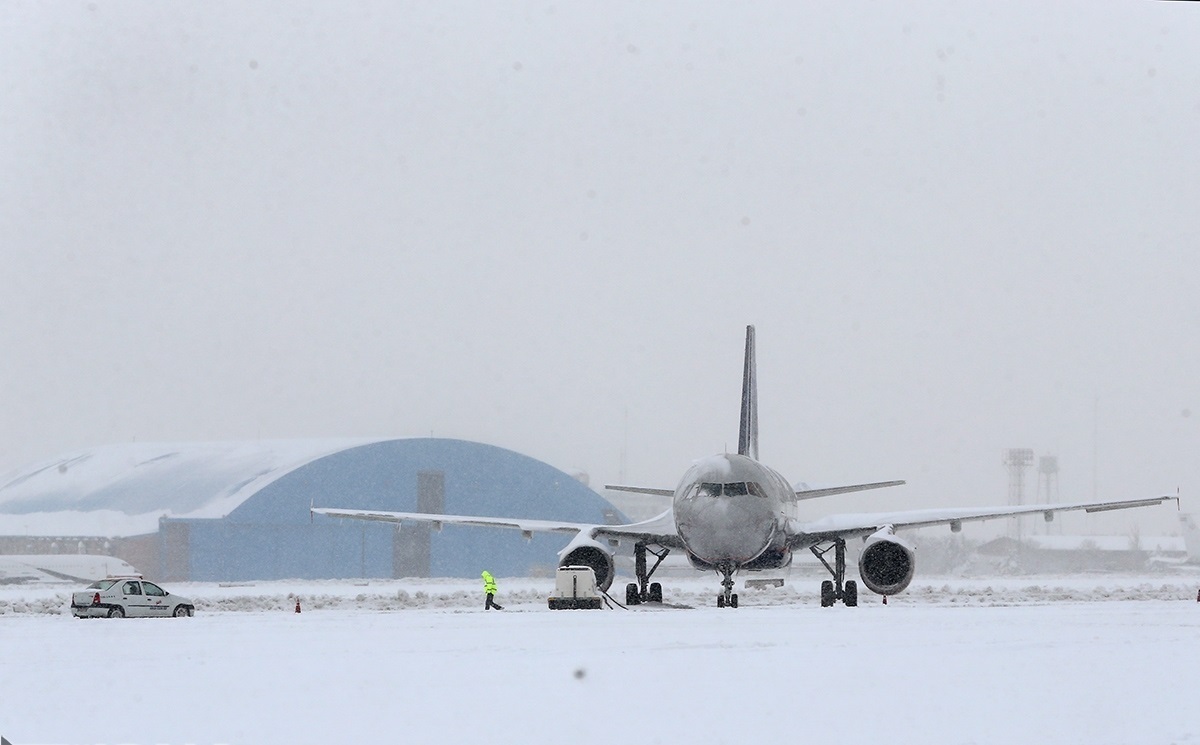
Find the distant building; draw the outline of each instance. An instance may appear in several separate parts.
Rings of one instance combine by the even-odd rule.
[[[484,567],[501,577],[552,571],[563,536],[537,535],[526,541],[518,531],[447,526],[440,534],[424,527],[310,517],[309,506],[553,519],[587,523],[623,522],[625,516],[576,477],[513,451],[463,440],[418,438],[406,439],[114,445],[85,450],[38,464],[0,481],[0,553],[112,553],[162,581],[220,581],[421,576],[477,576]]]
[[[978,547],[976,552],[990,570],[1005,569],[1034,573],[1055,572],[1142,571],[1155,561],[1181,562],[1186,556],[1183,539],[1175,536],[1028,536],[1021,543],[1007,537],[995,539]]]
[[[1189,513],[1181,513],[1180,518],[1187,554],[1187,560],[1191,563],[1200,563],[1200,516]]]

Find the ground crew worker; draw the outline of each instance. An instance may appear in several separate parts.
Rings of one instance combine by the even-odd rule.
[[[484,581],[486,598],[485,605],[485,611],[494,608],[498,610],[503,610],[502,606],[495,602],[494,597],[498,591],[494,578],[488,571],[484,570],[481,575]]]

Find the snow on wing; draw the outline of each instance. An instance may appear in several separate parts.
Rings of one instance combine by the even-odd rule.
[[[312,508],[310,512],[335,517],[374,521],[398,523],[406,522],[429,523],[439,526],[443,524],[509,528],[527,532],[551,532],[574,533],[595,528],[592,524],[530,519],[434,514],[325,508]]]
[[[886,526],[896,529],[909,529],[1030,514],[1051,514],[1062,511],[1077,511],[1098,512],[1156,505],[1169,500],[1179,500],[1174,495],[1143,499],[1059,504],[963,508],[946,508],[908,511],[833,515],[809,522],[790,520],[788,526],[791,537],[789,543],[795,545],[810,543],[813,537],[822,539],[866,536]]]
[[[333,517],[396,523],[411,522],[433,524],[436,528],[444,524],[507,528],[529,533],[540,532],[575,533],[584,532],[596,538],[633,539],[668,547],[677,547],[681,546],[670,510],[648,521],[619,525],[603,525],[533,519],[489,517],[326,508],[311,508],[312,513]]]

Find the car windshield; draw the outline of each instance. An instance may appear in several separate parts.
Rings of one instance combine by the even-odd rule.
[[[106,579],[95,582],[86,589],[103,590],[108,590],[117,580]]]

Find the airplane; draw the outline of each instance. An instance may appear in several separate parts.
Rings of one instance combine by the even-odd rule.
[[[1058,511],[1098,512],[1155,505],[1177,497],[1167,496],[1114,501],[971,508],[947,508],[863,514],[836,514],[813,520],[802,519],[801,507],[815,498],[901,485],[905,481],[887,481],[798,491],[780,473],[759,462],[755,327],[746,329],[738,452],[713,455],[694,462],[674,489],[607,484],[608,489],[671,497],[670,508],[650,520],[620,525],[596,525],[547,520],[323,508],[310,507],[313,514],[372,521],[427,523],[439,530],[445,524],[512,528],[529,537],[535,532],[557,532],[573,536],[559,554],[559,566],[588,566],[594,570],[598,587],[606,593],[615,576],[615,550],[632,542],[636,581],[625,586],[627,605],[662,601],[662,584],[649,581],[671,550],[683,552],[695,568],[720,574],[722,588],[715,601],[718,608],[738,608],[738,596],[733,591],[735,574],[742,571],[775,570],[788,566],[797,551],[811,551],[832,576],[821,583],[821,606],[858,605],[857,581],[846,579],[846,542],[858,538],[864,541],[857,563],[861,580],[868,589],[885,597],[903,592],[913,579],[916,565],[914,549],[896,531],[945,524],[958,533],[964,522],[1039,513],[1049,522]],[[657,560],[649,567],[648,554]]]

